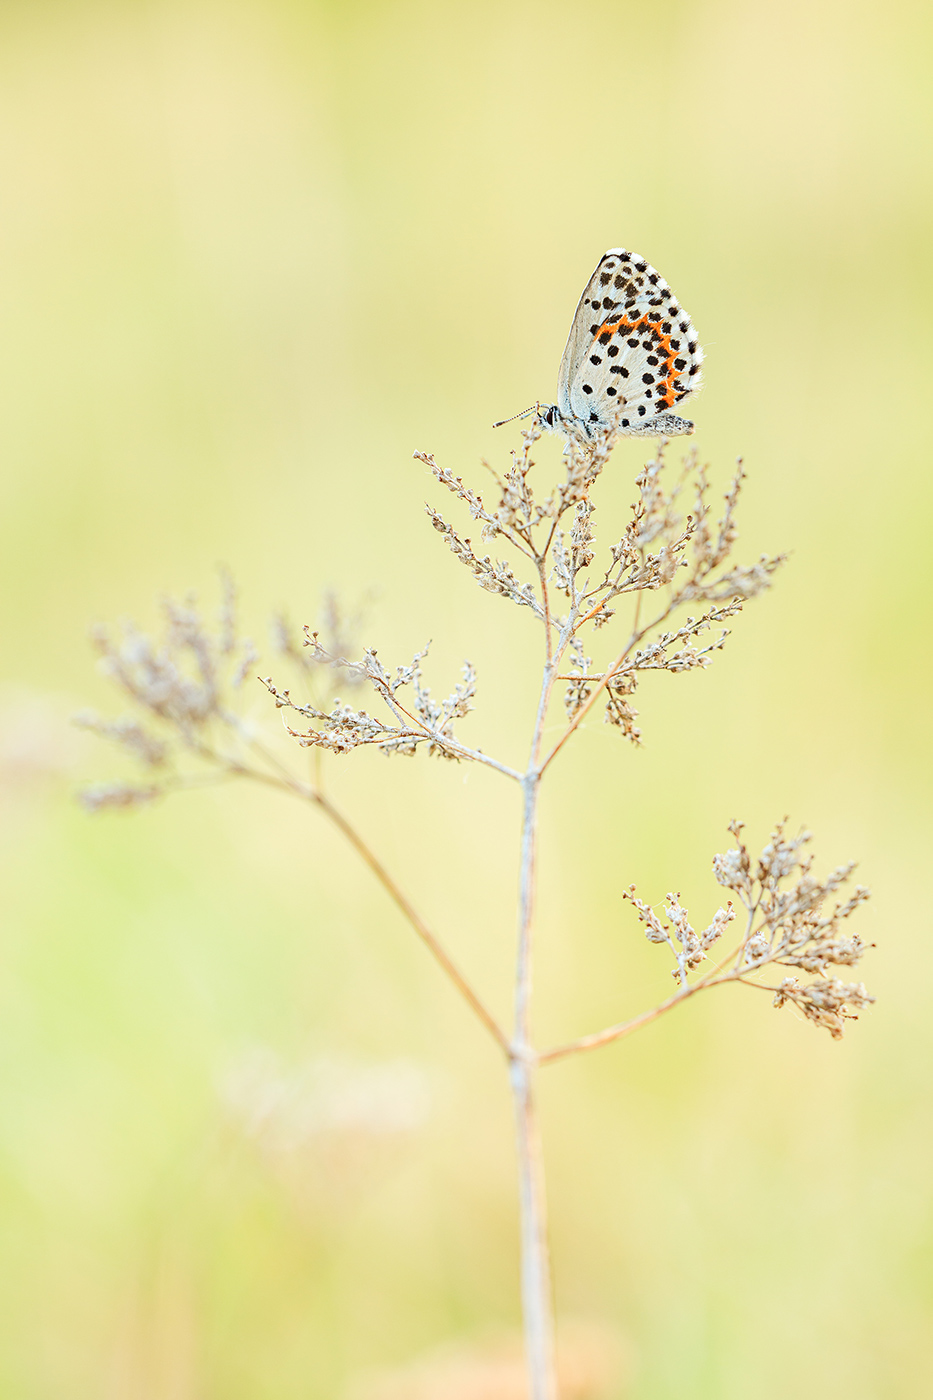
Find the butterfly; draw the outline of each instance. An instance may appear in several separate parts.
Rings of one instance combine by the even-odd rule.
[[[677,436],[693,433],[694,423],[670,411],[699,389],[704,355],[689,315],[683,310],[668,284],[643,257],[616,247],[607,251],[599,261],[578,303],[560,366],[557,405],[534,405],[546,428],[588,440],[609,429],[630,436]]]

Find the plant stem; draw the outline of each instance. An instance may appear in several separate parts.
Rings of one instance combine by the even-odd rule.
[[[531,1042],[532,959],[538,800],[541,777],[539,762],[544,725],[558,663],[548,634],[544,670],[527,771],[522,779],[523,795],[518,923],[518,942],[514,1002],[515,1027],[511,1054],[510,1075],[516,1128],[519,1181],[522,1304],[530,1400],[558,1400],[554,1332],[553,1299],[548,1242],[544,1166],[534,1095],[537,1058]],[[542,574],[542,588],[546,595],[546,581]]]
[[[534,1099],[533,1064],[516,1056],[512,1059],[510,1075],[514,1106],[518,1151],[521,1246],[521,1290],[530,1400],[558,1400],[554,1339],[553,1301],[547,1231],[545,1185],[541,1144]]]

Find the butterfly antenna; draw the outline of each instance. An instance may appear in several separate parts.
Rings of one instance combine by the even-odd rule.
[[[537,402],[527,409],[508,418],[492,424],[493,428],[498,428],[518,419],[523,419],[533,412],[537,411],[540,406]]]

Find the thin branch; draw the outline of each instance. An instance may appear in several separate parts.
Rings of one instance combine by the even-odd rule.
[[[567,741],[580,725],[595,705],[609,684],[621,670],[624,662],[631,651],[646,635],[665,621],[675,609],[680,600],[676,595],[658,616],[640,629],[636,627],[625,646],[598,681],[587,699],[569,722],[567,728],[555,744],[541,766],[540,773],[544,772]],[[640,593],[637,598],[640,604]]]
[[[731,982],[744,980],[738,972],[732,972],[703,979],[686,988],[679,990],[659,1005],[625,1022],[618,1023],[603,1030],[539,1053],[536,1059],[540,1065],[548,1064],[575,1054],[602,1047],[624,1037],[655,1020],[665,1013],[705,989]]]
[[[510,766],[492,758],[480,750],[472,749],[464,745],[459,741],[442,734],[437,734],[429,730],[427,732],[436,742],[445,746],[466,759],[478,762],[516,781],[521,782],[524,774]]]
[[[393,696],[388,693],[384,686],[379,686],[376,692],[398,718],[396,711],[400,711],[428,739],[440,746],[455,752],[464,758],[486,765],[520,783],[523,775],[517,770],[485,754],[479,750],[472,749],[453,737],[430,727],[419,717],[414,715]]]
[[[451,980],[506,1054],[511,1052],[507,1035],[386,869],[349,822],[325,796],[315,792],[312,799],[346,837],[375,876]]]
[[[267,773],[206,750],[205,756],[209,755],[232,775],[246,777],[290,793],[318,807],[349,841],[457,989],[506,1054],[510,1054],[510,1044],[508,1036],[391,875],[350,822],[322,792],[287,773],[276,760],[272,760],[281,770],[283,777]]]
[[[551,635],[552,623],[549,595],[547,584],[547,576],[545,564],[545,556],[536,559],[541,590],[541,599],[544,615],[544,622],[546,645],[546,665],[551,665],[553,652]]]

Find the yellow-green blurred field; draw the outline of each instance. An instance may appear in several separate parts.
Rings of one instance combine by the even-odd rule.
[[[78,782],[122,771],[105,747],[67,724],[75,709],[114,707],[85,640],[89,622],[131,614],[151,623],[159,595],[195,589],[214,608],[218,562],[233,569],[253,633],[276,606],[311,622],[329,585],[355,601],[375,590],[363,639],[394,663],[434,638],[430,675],[443,691],[465,655],[479,667],[479,708],[463,736],[520,762],[529,721],[537,640],[530,619],[478,590],[428,527],[421,502],[437,495],[413,448],[480,478],[480,456],[504,462],[518,431],[489,424],[552,393],[575,299],[602,250],[621,243],[651,258],[690,309],[708,353],[696,442],[722,484],[739,453],[750,471],[739,556],[793,552],[775,592],[750,605],[712,670],[644,686],[639,752],[594,721],[556,768],[544,818],[537,1029],[550,1043],[648,1007],[671,986],[663,953],[646,945],[618,895],[632,879],[650,899],[679,888],[705,922],[718,900],[708,865],[736,814],[758,841],[782,814],[813,827],[825,866],[856,855],[876,897],[859,927],[878,944],[861,972],[879,1001],[840,1043],[739,988],[702,998],[625,1044],[548,1071],[543,1102],[559,1318],[618,1344],[625,1358],[597,1400],[922,1399],[933,1389],[931,620],[931,17],[917,0],[522,3],[518,0],[47,1],[0,10],[2,761],[0,804],[0,1395],[15,1400],[324,1400],[415,1393],[412,1366],[447,1343],[479,1352],[518,1326],[511,1117],[501,1062],[378,889],[312,811],[231,784],[131,816],[87,818],[72,802]],[[504,1016],[509,1002],[518,811],[513,792],[486,773],[365,753],[330,762],[330,786]],[[309,1082],[395,1086],[406,1102],[390,1125],[337,1114],[253,1132],[241,1098],[262,1075],[299,1098]],[[621,446],[599,501],[621,521],[644,445]]]

